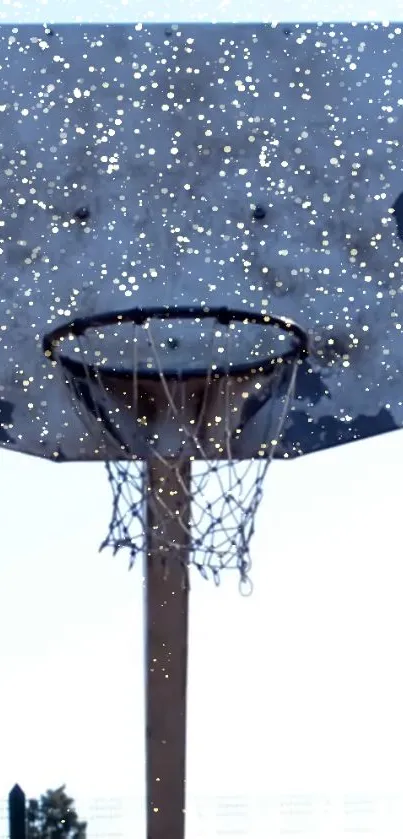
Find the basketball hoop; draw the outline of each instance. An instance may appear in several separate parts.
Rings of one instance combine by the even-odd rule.
[[[162,564],[176,554],[180,562],[196,566],[205,578],[211,576],[218,585],[222,569],[238,569],[242,591],[249,589],[250,545],[265,476],[279,443],[294,393],[298,365],[309,349],[306,333],[290,320],[263,314],[223,309],[166,307],[114,312],[97,317],[73,320],[54,330],[44,340],[44,353],[60,371],[75,409],[96,448],[104,450],[107,471],[113,497],[113,511],[108,533],[101,547],[111,547],[115,553],[124,547],[129,550],[131,568],[138,553],[146,550],[146,519],[151,515]],[[266,405],[266,425],[256,460],[240,460],[240,443],[254,417]],[[183,476],[190,463],[192,467],[186,481]]]

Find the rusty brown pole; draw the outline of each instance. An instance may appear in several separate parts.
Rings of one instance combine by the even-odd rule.
[[[187,564],[190,540],[180,525],[177,515],[169,516],[154,500],[157,493],[173,513],[180,509],[184,522],[190,524],[190,506],[189,495],[184,489],[190,482],[190,463],[180,466],[181,482],[173,470],[161,463],[153,461],[148,467],[149,489],[147,507],[148,548],[146,562],[146,739],[147,783],[147,839],[184,839],[185,831],[187,661],[188,653],[188,618],[189,584]],[[161,528],[173,547],[162,546],[160,538]]]

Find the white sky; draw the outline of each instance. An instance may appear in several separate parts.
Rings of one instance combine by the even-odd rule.
[[[196,578],[191,596],[191,624],[188,747],[188,839],[214,836],[224,824],[232,795],[241,810],[233,823],[248,836],[280,836],[280,795],[305,794],[323,828],[315,833],[305,815],[294,816],[303,837],[341,837],[346,826],[370,826],[377,839],[403,833],[403,680],[401,674],[401,639],[403,635],[400,456],[403,434],[399,432],[271,468],[253,546],[255,595],[249,600],[239,599],[236,576],[228,575],[220,589]],[[109,488],[99,465],[55,465],[0,451],[1,498],[0,637],[1,703],[0,728],[0,799],[17,780],[30,796],[65,782],[85,819],[91,816],[88,801],[117,797],[128,814],[121,821],[124,839],[144,831],[143,644],[141,566],[128,573],[125,558],[97,554],[110,514]],[[112,4],[54,1],[33,7],[2,2],[0,21],[69,21],[79,14],[87,21],[111,20]],[[267,20],[279,4],[255,3],[247,19],[242,4],[184,3],[160,5],[153,19]],[[356,2],[328,15],[334,20],[354,18],[401,18],[400,6],[383,3],[380,12],[358,14]],[[323,12],[323,2],[315,5],[284,5],[283,20],[313,20]],[[113,5],[114,20],[150,19],[141,4]],[[343,815],[344,800],[349,797],[372,800],[369,814]],[[102,831],[90,825],[89,839]]]
[[[305,792],[315,808],[322,806],[321,796],[328,796],[335,814],[327,823],[327,832],[342,815],[342,796],[369,797],[399,796],[396,818],[403,829],[402,763],[403,741],[401,655],[402,609],[400,453],[403,433],[394,433],[270,468],[253,548],[255,593],[251,599],[239,598],[235,576],[227,578],[220,590],[196,577],[191,600],[189,728],[189,839],[201,836],[195,823],[202,796],[209,798],[199,817],[219,808],[219,796],[238,795],[249,813],[244,835],[251,835],[251,822],[259,798]],[[143,662],[141,566],[129,573],[124,559],[96,553],[109,516],[109,493],[99,465],[57,465],[3,452],[0,456],[2,483],[2,552],[0,595],[0,656],[2,677],[0,791],[4,796],[17,779],[31,796],[65,781],[86,816],[88,799],[141,796],[143,792]],[[384,822],[377,837],[387,837]],[[127,821],[125,839],[133,832]],[[222,819],[212,819],[217,830]]]
[[[310,21],[327,20],[331,21],[400,20],[402,16],[403,3],[392,0],[375,1],[366,3],[362,0],[324,4],[322,0],[282,0],[281,6],[274,0],[255,0],[250,4],[234,0],[160,0],[152,4],[146,0],[118,0],[111,2],[104,0],[44,0],[34,4],[31,0],[2,0],[0,14],[0,22],[104,22],[161,21],[181,22],[188,21],[272,21],[279,20],[278,15],[281,7],[281,21]]]

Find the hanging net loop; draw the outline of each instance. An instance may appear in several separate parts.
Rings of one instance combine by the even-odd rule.
[[[295,392],[298,367],[309,348],[305,332],[291,321],[263,314],[223,309],[166,307],[115,312],[92,318],[75,320],[54,330],[44,341],[44,352],[61,374],[72,403],[95,447],[103,456],[112,493],[112,515],[107,535],[100,548],[111,547],[114,553],[126,548],[131,568],[138,555],[148,552],[151,537],[154,557],[159,555],[164,566],[176,561],[196,567],[204,578],[212,578],[218,585],[223,569],[237,569],[242,592],[250,592],[250,544],[262,495],[265,476],[279,443]],[[246,460],[243,454],[252,423],[259,417],[259,430],[254,457]]]

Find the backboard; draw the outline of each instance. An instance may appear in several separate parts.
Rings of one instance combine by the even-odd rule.
[[[0,248],[2,253],[0,347],[0,445],[57,461],[105,459],[111,452],[96,446],[75,412],[57,372],[43,353],[43,337],[66,320],[137,306],[230,306],[292,319],[310,335],[312,353],[299,367],[295,398],[276,457],[291,457],[399,428],[403,425],[401,378],[403,361],[401,264],[403,255],[402,86],[399,70],[403,37],[401,26],[370,24],[328,24],[208,24],[58,25],[51,29],[37,25],[0,26],[2,89],[0,100]],[[187,326],[176,323],[176,330],[160,335],[169,363],[183,367],[203,349]],[[239,456],[252,458],[260,449],[265,421],[265,406],[249,422]],[[118,364],[116,345],[105,336],[102,349],[111,365]],[[246,340],[234,346],[233,363],[239,363],[251,352]],[[264,329],[259,338],[261,348],[274,351]]]

